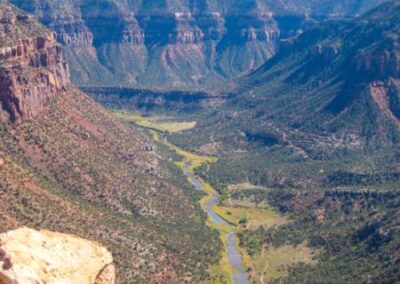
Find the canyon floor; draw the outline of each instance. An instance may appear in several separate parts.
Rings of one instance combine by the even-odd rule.
[[[201,207],[208,216],[207,225],[217,231],[224,246],[219,263],[211,267],[209,272],[214,280],[212,283],[231,283],[235,284],[256,283],[267,283],[271,280],[280,278],[286,274],[288,266],[300,263],[310,264],[315,263],[314,256],[318,253],[309,248],[306,243],[296,246],[286,246],[282,248],[264,247],[261,254],[251,256],[248,250],[241,246],[238,234],[246,230],[256,230],[260,228],[266,229],[284,224],[288,222],[286,218],[278,213],[266,204],[261,205],[247,200],[236,200],[227,196],[223,196],[209,183],[195,172],[199,167],[208,166],[216,162],[219,158],[210,156],[205,156],[185,150],[169,142],[166,133],[175,133],[194,128],[197,122],[177,121],[170,117],[144,117],[137,113],[118,111],[113,111],[114,116],[148,130],[155,143],[161,143],[181,157],[181,161],[176,163],[177,167],[181,169],[188,180],[197,190],[204,192],[204,196],[199,202]],[[236,184],[229,187],[231,194],[258,187],[250,184]]]

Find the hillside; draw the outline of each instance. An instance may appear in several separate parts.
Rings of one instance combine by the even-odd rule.
[[[398,172],[397,152],[399,137],[398,97],[399,93],[399,39],[398,34],[400,7],[399,2],[388,2],[354,20],[330,20],[309,28],[302,35],[283,42],[277,55],[259,69],[235,82],[235,88],[225,90],[226,95],[216,107],[205,107],[193,114],[203,119],[191,118],[202,122],[195,129],[173,136],[176,143],[210,154],[218,154],[226,158],[230,166],[226,171],[220,168],[220,177],[238,179],[249,174],[256,180],[271,185],[278,183],[299,187],[318,186],[334,171],[342,170],[370,175],[384,175],[385,171]],[[269,164],[275,170],[260,170]],[[322,171],[317,177],[312,173],[315,169]],[[242,173],[241,168],[249,168],[250,173]],[[307,163],[299,168],[294,162]],[[394,162],[390,164],[384,163],[386,159]],[[369,163],[363,161],[367,156]]]
[[[285,1],[276,1],[284,7],[283,11],[287,11],[299,13],[300,12],[308,13],[316,17],[343,17],[356,16],[362,14],[386,1],[384,0],[352,0],[344,1],[322,0],[318,1],[308,0],[289,0]]]
[[[195,128],[184,133],[171,135],[170,140],[179,145],[200,153],[218,155],[220,160],[208,168],[204,167],[197,172],[209,180],[226,199],[227,203],[238,202],[262,205],[267,203],[289,218],[289,223],[269,230],[244,231],[241,235],[241,243],[251,255],[258,256],[271,249],[285,249],[289,245],[302,247],[306,243],[320,254],[314,258],[314,265],[295,265],[286,276],[279,273],[274,283],[322,283],[328,279],[333,283],[395,283],[399,277],[399,244],[398,231],[400,164],[398,100],[399,92],[399,48],[400,2],[391,1],[355,19],[328,20],[310,27],[297,37],[283,41],[276,56],[256,71],[236,81],[234,88],[224,90],[223,102],[213,107],[207,106],[193,114],[181,114],[199,122]]]
[[[0,233],[25,226],[37,229],[44,229],[72,234],[102,243],[110,249],[114,256],[117,269],[117,282],[148,281],[162,283],[181,282],[185,279],[191,282],[207,279],[206,271],[209,265],[219,259],[219,242],[216,235],[206,227],[204,214],[194,204],[199,197],[174,167],[173,155],[149,139],[144,131],[120,122],[91,99],[76,89],[69,81],[69,69],[62,55],[61,48],[55,40],[55,34],[42,27],[25,14],[1,0],[0,5],[0,38],[8,41],[1,41],[0,72],[0,195]]]
[[[207,89],[257,68],[274,55],[280,35],[284,37],[297,33],[311,22],[328,17],[345,17],[360,13],[370,7],[379,4],[382,0],[354,1],[338,1],[326,0],[317,2],[305,0],[298,1],[244,0],[171,1],[159,0],[155,1],[89,0],[36,1],[12,0],[15,5],[37,16],[44,24],[57,32],[59,41],[64,45],[64,52],[72,70],[72,81],[78,85],[115,87],[119,86],[158,89],[180,89],[203,88]]]
[[[329,21],[309,30],[296,39],[284,43],[280,51],[274,59],[246,78],[241,82],[250,88],[243,90],[244,98],[249,91],[261,102],[259,120],[264,121],[269,119],[302,130],[319,133],[326,131],[341,136],[353,136],[360,140],[398,141],[398,119],[396,115],[397,87],[400,76],[400,41],[398,33],[400,6],[398,2],[389,2],[353,21]]]

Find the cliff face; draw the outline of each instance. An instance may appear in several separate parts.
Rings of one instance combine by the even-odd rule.
[[[339,0],[321,0],[317,1],[311,0],[287,0],[282,4],[287,9],[293,12],[297,11],[297,12],[301,11],[318,16],[345,17],[359,15],[366,12],[371,9],[386,1],[387,0],[347,0],[343,1]]]
[[[292,35],[302,30],[305,24],[309,22],[310,15],[315,18],[338,17],[353,15],[372,7],[384,0],[340,1],[326,0],[322,1],[300,0],[277,1],[273,0],[209,0],[205,1],[163,0],[151,1],[95,0],[41,0],[37,1],[11,0],[17,6],[37,16],[44,24],[57,32],[59,41],[65,45],[65,55],[71,67],[72,81],[78,85],[119,86],[187,88],[211,86],[233,78],[260,66],[275,54],[280,33],[284,36]]]
[[[257,0],[249,0],[241,4],[230,1],[203,1],[187,3],[186,1],[155,1],[154,5],[141,1],[127,3],[119,0],[91,1],[46,1],[32,2],[13,0],[15,4],[38,17],[43,23],[57,32],[59,41],[65,46],[65,55],[70,64],[73,82],[82,85],[131,85],[152,87],[159,86],[180,87],[206,85],[228,79],[259,66],[272,56],[275,52],[279,29],[268,8]]]
[[[53,284],[59,283],[72,284],[76,283],[87,284],[115,284],[115,270],[111,253],[106,249],[97,243],[88,241],[74,236],[42,230],[38,231],[26,228],[15,230],[0,234],[0,284],[44,283]]]
[[[378,79],[385,79],[389,77],[400,78],[400,38],[397,34],[397,36],[387,41],[386,46],[382,46],[369,50],[361,51],[356,55],[355,59],[356,71],[362,76],[366,76],[370,78],[374,77]]]
[[[63,91],[69,82],[69,76],[68,65],[63,59],[61,47],[57,44],[55,34],[49,31],[43,30],[39,30],[34,34],[29,34],[17,30],[9,32],[10,29],[19,25],[28,25],[30,20],[29,17],[23,15],[18,11],[0,3],[2,9],[0,13],[0,36],[3,40],[0,43],[0,123],[20,121],[25,118],[31,118],[38,114],[49,103],[50,99],[55,97]],[[4,39],[8,37],[6,34],[11,34],[6,42]]]

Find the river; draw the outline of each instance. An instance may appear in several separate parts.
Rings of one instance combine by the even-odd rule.
[[[236,228],[227,222],[216,213],[213,209],[214,205],[218,204],[219,200],[219,195],[215,194],[204,207],[205,211],[212,222],[217,225],[222,225],[229,226],[231,229],[231,231],[223,237],[226,238],[226,247],[225,247],[229,261],[233,271],[232,280],[234,284],[247,284],[249,283],[245,269],[243,263],[242,255],[238,250],[238,246],[235,240],[236,232]],[[184,173],[197,190],[206,191],[203,186],[198,177],[195,176],[190,169],[191,165],[192,165],[191,161],[186,161],[182,169]],[[219,232],[223,235],[225,233]]]

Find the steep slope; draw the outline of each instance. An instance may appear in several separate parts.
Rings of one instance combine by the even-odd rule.
[[[265,4],[258,0],[234,1],[152,1],[138,1],[130,2],[118,0],[86,1],[25,1],[15,0],[14,3],[25,10],[38,16],[42,22],[58,32],[58,40],[66,46],[65,53],[72,68],[73,81],[81,85],[100,85],[115,86],[120,85],[150,87],[169,87],[173,88],[213,84],[259,66],[274,54],[276,40],[280,33]]]
[[[55,97],[58,92],[61,92],[69,80],[68,66],[64,61],[62,56],[60,47],[56,44],[55,34],[46,29],[34,21],[32,17],[25,15],[16,15],[15,10],[11,7],[3,5],[0,14],[2,22],[0,29],[0,41],[1,45],[0,54],[0,61],[2,65],[0,76],[0,122],[18,121],[24,118],[31,118],[44,108],[50,99]],[[26,38],[21,36],[26,34]]]
[[[300,12],[307,13],[315,17],[346,17],[358,15],[362,14],[373,8],[386,1],[387,0],[351,0],[345,1],[323,0],[319,1],[307,0],[288,0],[286,1],[278,1],[284,9],[282,10],[299,13]]]
[[[103,86],[121,86],[148,88],[167,88],[171,89],[208,88],[257,68],[275,54],[278,39],[281,33],[284,38],[297,33],[315,19],[323,19],[329,17],[346,17],[360,13],[382,2],[382,0],[346,1],[334,1],[330,0],[318,1],[299,0],[283,1],[261,0],[235,0],[169,1],[161,0],[149,2],[145,1],[103,0],[56,1],[42,0],[37,1],[11,0],[19,7],[37,16],[44,24],[57,32],[59,41],[65,46],[64,51],[72,70],[72,81],[78,85]]]
[[[120,122],[69,83],[68,69],[63,59],[60,48],[54,39],[54,35],[5,1],[0,1],[0,33],[1,43],[0,50],[6,51],[0,60],[1,103],[0,150],[0,232],[23,226],[75,234],[90,240],[96,240],[106,245],[114,255],[117,269],[118,283],[130,283],[142,280],[165,283],[188,281],[197,282],[208,277],[204,272],[210,263],[218,260],[219,243],[215,234],[209,231],[204,223],[204,217],[193,203],[198,196],[182,177],[176,174],[171,155],[150,141],[142,131]]]
[[[302,160],[325,160],[335,156],[369,147],[369,151],[392,146],[399,141],[398,97],[399,93],[399,37],[398,30],[400,23],[399,15],[400,3],[391,1],[382,5],[359,18],[351,20],[329,20],[311,27],[295,38],[282,41],[277,55],[257,70],[235,82],[233,89],[225,90],[224,103],[212,108],[202,109],[204,113],[197,128],[175,136],[175,142],[190,145],[190,149],[206,149],[211,145],[218,145],[228,153],[232,148],[246,151],[255,148],[262,149],[275,146],[287,146]],[[240,158],[234,163],[240,168]],[[280,153],[285,156],[291,153]],[[278,152],[273,154],[278,158]]]
[[[399,43],[400,3],[393,0],[354,20],[327,21],[311,28],[298,37],[283,42],[278,54],[271,60],[256,71],[236,82],[236,87],[221,106],[205,109],[207,117],[196,120],[201,121],[195,129],[174,136],[175,142],[184,146],[203,151],[215,151],[218,144],[219,153],[229,165],[225,170],[220,166],[214,177],[223,183],[230,178],[239,183],[244,177],[268,186],[313,187],[324,186],[324,180],[337,172],[340,177],[347,178],[339,172],[364,174],[374,181],[374,176],[380,176],[378,183],[396,182],[397,178],[391,174],[398,172],[397,152],[400,130],[398,105],[399,85]],[[236,155],[231,154],[232,150],[236,150]]]
[[[260,101],[259,121],[273,120],[291,127],[313,132],[327,131],[342,136],[354,135],[360,139],[394,141],[398,140],[399,123],[395,108],[397,81],[400,77],[400,41],[398,31],[400,23],[400,4],[396,2],[389,2],[353,21],[327,22],[309,30],[296,39],[284,42],[279,54],[271,61],[241,82],[250,88],[244,90],[244,94],[251,93]]]

